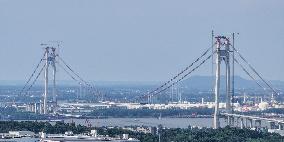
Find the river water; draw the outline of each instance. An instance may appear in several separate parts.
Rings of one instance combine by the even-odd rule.
[[[155,118],[106,118],[104,119],[65,119],[64,122],[67,123],[75,122],[75,124],[79,125],[79,124],[87,126],[89,124],[96,127],[109,126],[117,126],[121,127],[128,126],[157,126],[161,124],[165,127],[170,128],[188,128],[189,124],[191,126],[208,127],[212,127],[213,123],[213,118],[163,118],[159,119]],[[25,139],[17,139],[1,140],[0,138],[0,142],[4,141],[9,142],[36,142],[40,140],[36,138],[27,138]],[[224,119],[220,118],[220,123],[221,127],[224,127],[226,123]],[[55,121],[50,123],[55,124]],[[48,120],[41,120],[44,121],[50,121]]]
[[[89,123],[93,126],[99,127],[104,126],[121,126],[119,127],[128,126],[157,126],[161,124],[165,127],[172,128],[188,128],[189,125],[192,126],[208,127],[212,127],[213,123],[213,118],[163,118],[159,119],[155,118],[109,118],[105,119],[87,119],[89,120],[83,119],[67,119],[63,121],[67,123],[75,122],[75,124],[79,124],[87,126]],[[224,126],[225,122],[224,119],[220,119],[221,126]]]

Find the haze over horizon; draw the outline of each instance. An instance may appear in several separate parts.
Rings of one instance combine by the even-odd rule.
[[[56,40],[63,41],[60,50],[60,54],[85,80],[104,81],[162,81],[167,80],[191,63],[211,45],[211,29],[218,34],[229,35],[234,32],[239,34],[236,38],[236,47],[261,74],[267,80],[284,80],[284,39],[284,1],[274,0],[270,1],[258,0],[242,0],[229,2],[225,0],[209,1],[188,1],[184,0],[176,1],[163,0],[151,1],[135,1],[127,0],[117,1],[113,0],[107,1],[93,1],[89,0],[81,1],[66,0],[56,1],[41,1],[31,0],[21,1],[11,0],[9,1],[0,1],[0,16],[1,20],[0,27],[0,61],[1,65],[0,80],[27,80],[44,52],[43,47],[39,44]],[[194,75],[211,75],[211,63],[210,61],[194,72]],[[70,80],[59,68],[58,80]],[[248,79],[244,72],[236,65],[236,74]]]

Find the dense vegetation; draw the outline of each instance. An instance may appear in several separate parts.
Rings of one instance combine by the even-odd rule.
[[[41,132],[52,133],[63,133],[67,131],[72,131],[76,134],[77,134],[85,132],[90,131],[90,128],[86,127],[87,126],[77,125],[77,126],[73,123],[68,124],[70,123],[57,122],[53,125],[50,124],[52,123],[46,122],[42,122],[24,121],[19,122],[17,121],[0,121],[0,133],[7,133],[8,131],[19,130],[32,131],[36,133]]]
[[[226,128],[215,129],[207,128],[199,129],[195,128],[191,129],[192,128],[183,129],[179,128],[171,129],[160,129],[159,133],[160,133],[162,142],[172,142],[170,141],[179,142],[276,142],[283,141],[283,137],[278,134],[258,131],[252,130],[235,128],[225,127]],[[44,131],[48,133],[63,133],[66,131],[73,131],[75,134],[89,132],[92,128],[84,126],[72,124],[67,124],[62,122],[58,122],[53,125],[47,122],[34,122],[28,121],[24,122],[10,121],[2,121],[0,124],[0,133],[7,132],[13,130],[27,130],[36,132]],[[104,135],[114,136],[127,133],[132,137],[139,139],[142,142],[158,142],[158,134],[146,134],[137,132],[133,132],[128,130],[124,130],[121,128],[109,128],[101,127],[97,129],[99,134]]]
[[[31,120],[46,119],[43,115],[36,114],[31,112],[26,112],[18,111],[16,108],[12,107],[8,107],[6,108],[0,107],[0,119],[9,120]]]
[[[209,116],[213,114],[213,109],[205,108],[193,108],[185,110],[183,109],[168,109],[164,110],[144,109],[124,109],[112,108],[108,108],[110,109],[105,109],[95,110],[91,113],[87,115],[90,116],[95,116],[100,117],[98,116],[112,117],[121,118],[126,117],[130,118],[145,117],[159,117],[160,115],[163,117],[193,117],[199,115],[205,115]]]
[[[161,141],[165,142],[176,141],[180,141],[201,142],[244,142],[248,141],[252,142],[257,141],[268,141],[270,142],[275,141],[279,141],[283,139],[279,134],[273,134],[266,132],[255,131],[247,129],[243,129],[226,127],[225,128],[215,129],[206,128],[202,129],[170,129],[162,130],[161,135],[162,135],[161,140]]]

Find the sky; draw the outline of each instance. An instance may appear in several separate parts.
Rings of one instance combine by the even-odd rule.
[[[42,56],[44,49],[40,44],[50,41],[62,41],[59,55],[86,80],[101,81],[162,81],[170,78],[192,62],[211,45],[211,30],[218,34],[227,36],[234,32],[239,33],[236,37],[235,46],[260,73],[265,79],[274,80],[284,80],[284,0],[200,0],[196,1],[192,0],[91,0],[50,0],[46,1],[30,0],[0,0],[0,80],[27,80]],[[211,75],[211,63],[210,61],[192,74],[194,75]],[[62,80],[70,79],[62,70],[58,68],[58,78]],[[236,75],[247,77],[236,64]]]

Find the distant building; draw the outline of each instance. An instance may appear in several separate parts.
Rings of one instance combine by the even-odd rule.
[[[31,137],[35,136],[35,133],[30,131],[9,131],[9,135],[13,137]]]
[[[58,134],[49,134],[41,133],[41,142],[62,142],[60,141],[69,142],[101,142],[105,141],[112,142],[141,142],[138,140],[133,138],[129,138],[129,136],[128,134],[124,134],[120,137],[113,137],[98,135],[96,130],[91,130],[91,133],[88,135],[75,135],[70,131],[66,132],[64,135]]]

